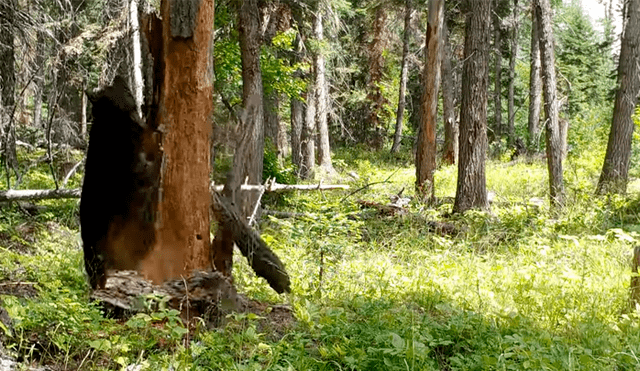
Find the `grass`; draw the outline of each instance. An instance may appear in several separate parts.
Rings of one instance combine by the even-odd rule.
[[[429,232],[424,221],[441,219],[453,207],[447,199],[455,196],[455,167],[442,167],[436,174],[436,195],[445,201],[434,209],[412,201],[409,216],[384,217],[358,207],[357,198],[386,203],[389,195],[404,189],[404,195],[413,195],[414,171],[407,153],[397,157],[355,149],[336,152],[335,166],[342,174],[354,170],[361,178],[348,181],[353,189],[364,188],[353,195],[340,191],[294,193],[269,201],[267,208],[305,212],[307,216],[293,219],[266,217],[261,226],[263,237],[282,258],[293,280],[293,294],[279,297],[237,257],[235,279],[239,290],[260,301],[291,304],[297,322],[281,339],[260,331],[255,315],[233,314],[225,327],[218,330],[190,329],[189,338],[176,313],[164,309],[123,322],[104,318],[98,306],[89,302],[77,225],[77,200],[48,201],[49,210],[35,217],[26,217],[15,208],[5,208],[0,216],[0,282],[33,282],[37,297],[0,296],[14,323],[0,327],[5,351],[25,364],[53,364],[62,369],[123,369],[135,363],[141,369],[256,370],[640,370],[640,313],[627,310],[631,247],[638,242],[638,195],[595,198],[592,194],[599,164],[587,158],[570,158],[565,173],[569,206],[559,215],[551,215],[546,206],[539,207],[528,201],[533,197],[547,198],[547,175],[544,163],[488,163],[487,188],[497,194],[490,213],[472,212],[448,220],[465,232],[454,238]],[[47,174],[37,168],[25,183],[35,187]]]

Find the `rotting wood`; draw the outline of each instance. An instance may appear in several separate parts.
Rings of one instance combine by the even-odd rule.
[[[0,191],[0,202],[28,200],[34,201],[36,200],[53,199],[76,198],[80,198],[81,192],[79,187],[74,189],[64,189],[32,190],[12,190]],[[349,190],[349,185],[314,184],[310,185],[291,184],[280,184],[275,182],[264,185],[251,185],[245,184],[240,187],[241,191],[261,191],[277,193],[291,191],[336,190]],[[212,189],[216,192],[220,192],[224,189],[224,185],[212,185]]]
[[[189,277],[172,279],[160,285],[155,285],[143,278],[137,271],[115,271],[110,273],[104,289],[97,289],[92,293],[91,298],[100,302],[111,315],[120,318],[148,310],[153,301],[150,297],[163,298],[168,307],[180,311],[184,320],[188,321],[195,317],[203,318],[207,323],[215,325],[229,312],[242,310],[246,304],[246,299],[239,295],[231,282],[219,272],[194,271]]]

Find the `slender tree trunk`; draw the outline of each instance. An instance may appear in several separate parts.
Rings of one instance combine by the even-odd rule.
[[[618,70],[618,87],[616,94],[613,117],[608,144],[602,171],[597,188],[597,194],[603,194],[609,192],[624,194],[627,186],[632,138],[635,125],[632,118],[640,92],[640,73],[638,69],[640,64],[640,0],[628,0],[627,9],[628,18],[622,39]]]
[[[291,115],[291,149],[292,163],[295,167],[298,174],[302,164],[302,152],[301,143],[302,129],[304,125],[304,103],[296,97],[292,97],[290,105]]]
[[[440,76],[442,59],[443,41],[444,0],[430,0],[429,3],[426,39],[426,60],[423,75],[425,79],[425,86],[421,104],[423,112],[421,126],[419,132],[416,157],[416,192],[425,200],[434,198],[433,174],[436,168],[436,150],[435,131],[437,119],[438,96],[440,81]]]
[[[369,131],[364,135],[375,150],[381,149],[384,143],[384,133],[385,115],[383,111],[384,105],[386,101],[380,87],[383,75],[384,61],[384,57],[383,53],[386,46],[386,31],[385,27],[387,15],[384,3],[378,3],[375,8],[375,13],[372,28],[372,40],[369,45],[369,66],[368,99],[370,106],[367,120]]]
[[[485,209],[489,208],[486,189],[485,162],[487,147],[487,140],[486,131],[489,45],[491,16],[490,11],[491,0],[465,0],[466,20],[466,34],[465,38],[460,127],[460,143],[458,167],[458,175],[456,195],[453,212],[461,213],[473,208]]]
[[[299,97],[295,96],[291,98],[290,105],[291,133],[291,149],[292,163],[296,170],[296,175],[300,177],[300,171],[302,167],[302,134],[304,123],[304,103]],[[302,35],[298,32],[294,41],[294,46],[295,52],[291,58],[290,62],[292,66],[300,62],[303,44]],[[297,70],[295,75],[300,76],[302,75],[302,70]],[[296,21],[300,24],[300,19]]]
[[[454,72],[451,61],[453,57],[449,37],[448,27],[445,20],[443,24],[444,43],[445,41],[444,54],[442,64],[442,86],[443,108],[443,116],[445,132],[445,139],[443,155],[443,163],[451,165],[456,163],[458,155],[458,144],[459,130],[455,110],[455,103]]]
[[[129,7],[129,18],[131,31],[132,45],[132,56],[133,62],[131,74],[132,74],[132,91],[136,104],[136,108],[139,116],[142,117],[143,91],[144,85],[142,75],[142,64],[139,21],[138,4],[138,0],[130,0]]]
[[[303,179],[309,179],[314,176],[315,160],[315,131],[316,93],[314,88],[314,84],[309,83],[306,100],[306,106],[304,126],[303,125],[301,136],[302,158],[302,165],[300,169],[300,177]]]
[[[397,109],[395,131],[393,144],[391,150],[392,154],[398,152],[401,144],[405,103],[406,88],[407,84],[408,68],[409,42],[411,31],[411,19],[412,7],[411,0],[405,0],[404,32],[403,39],[403,45],[402,62],[399,92],[398,108]]]
[[[263,106],[264,114],[264,138],[270,140],[275,149],[280,159],[280,149],[278,145],[278,128],[280,119],[278,109],[279,111],[279,104],[275,90],[267,93],[265,90],[264,95],[264,108]]]
[[[541,104],[542,84],[540,73],[541,66],[540,55],[539,30],[539,26],[536,13],[536,7],[532,6],[532,17],[531,21],[532,25],[531,36],[531,54],[530,79],[529,102],[528,131],[529,135],[529,146],[537,146],[539,133],[540,111]]]
[[[508,144],[510,148],[515,142],[515,113],[514,96],[515,74],[515,70],[517,54],[518,44],[518,0],[514,0],[513,16],[514,18],[512,27],[511,44],[511,52],[509,64],[509,74],[508,97]]]
[[[497,12],[494,12],[494,37],[495,59],[495,64],[494,97],[494,120],[493,141],[500,143],[500,140],[502,136],[502,97],[501,93],[502,67],[502,43],[501,38],[502,34],[501,27],[501,20]],[[499,1],[495,2],[499,4]]]
[[[80,134],[81,138],[86,140],[87,136],[87,94],[85,93],[86,87],[86,81],[83,81],[83,86],[81,94],[81,113]]]
[[[546,150],[549,175],[550,193],[551,203],[555,208],[564,206],[564,192],[562,162],[563,158],[563,149],[561,133],[559,129],[558,108],[558,102],[556,96],[556,81],[553,33],[551,15],[551,11],[549,0],[533,0],[540,32],[540,49],[541,57],[542,77],[544,84],[544,91],[545,129],[547,145]]]
[[[177,0],[163,0],[161,4],[161,21],[156,18],[146,18],[144,30],[150,53],[154,58],[154,75],[152,80],[154,96],[147,123],[162,130],[162,148],[164,153],[162,161],[160,200],[158,206],[159,217],[157,221],[156,248],[141,262],[141,269],[145,276],[157,282],[190,274],[194,269],[206,270],[211,266],[209,237],[210,225],[210,148],[213,108],[213,34],[214,0],[194,0],[188,8]]]
[[[247,179],[250,184],[258,184],[262,183],[264,144],[264,130],[263,89],[260,62],[261,35],[258,2],[257,0],[242,0],[238,10],[239,15],[238,26],[241,54],[243,85],[243,104],[247,113],[243,131],[243,136],[240,144],[237,148],[234,159],[234,183],[231,188],[236,188]],[[248,192],[235,200],[240,207],[241,214],[245,217],[251,216],[258,200],[258,194],[254,192]]]
[[[316,52],[314,56],[315,84],[317,104],[316,108],[316,123],[318,130],[319,143],[318,150],[319,164],[323,171],[328,174],[333,174],[335,171],[332,165],[327,117],[328,103],[327,89],[325,67],[325,59],[322,45]],[[323,31],[323,25],[322,21],[323,13],[322,3],[318,0],[318,7],[315,14],[313,23],[314,33],[314,37],[320,46],[324,41]]]
[[[14,23],[15,11],[18,3],[14,0],[5,0],[0,3],[0,41],[0,105],[0,126],[4,126],[4,134],[3,143],[5,167],[8,188],[12,188],[8,178],[11,167],[18,176],[17,168],[18,164],[16,150],[16,141],[14,120],[13,115],[15,103],[15,87],[16,83],[15,62],[14,39],[15,30]]]
[[[34,93],[33,98],[34,102],[34,106],[33,127],[39,129],[43,128],[42,119],[42,106],[45,82],[44,78],[45,62],[45,36],[43,31],[38,30],[36,39],[37,40],[35,62],[36,75],[34,79]]]

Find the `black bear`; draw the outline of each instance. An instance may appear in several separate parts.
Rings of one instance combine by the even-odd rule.
[[[80,205],[80,223],[86,269],[92,289],[104,288],[107,269],[134,269],[155,243],[155,217],[157,206],[161,155],[159,142],[160,138],[159,132],[145,124],[137,113],[134,99],[122,77],[116,77],[112,85],[92,93],[87,93],[92,105],[93,122],[90,133]]]

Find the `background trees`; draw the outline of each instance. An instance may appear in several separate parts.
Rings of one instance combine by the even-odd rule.
[[[234,155],[244,134],[251,138],[251,153],[238,156],[254,164],[236,180],[242,182],[251,172],[250,181],[256,183],[271,175],[292,181],[295,174],[305,178],[325,176],[325,172],[313,173],[317,164],[331,169],[331,149],[348,148],[366,143],[369,148],[387,148],[393,144],[396,159],[407,158],[418,137],[423,83],[435,75],[434,67],[425,66],[423,55],[428,13],[426,2],[385,1],[301,2],[284,1],[252,4],[252,22],[257,33],[247,41],[244,35],[246,16],[230,1],[220,1],[216,7],[214,56],[216,121],[212,155],[215,177],[224,182]],[[81,148],[84,144],[86,102],[80,92],[110,81],[116,73],[124,76],[132,87],[137,78],[129,71],[135,57],[132,33],[123,31],[135,26],[131,15],[137,3],[122,0],[103,4],[99,2],[21,3],[3,13],[3,37],[11,37],[10,16],[15,12],[13,42],[3,42],[5,55],[13,49],[14,61],[2,66],[9,82],[13,65],[16,83],[3,85],[4,93],[3,158],[14,174],[8,178],[13,186],[27,169],[12,159],[13,143],[27,143],[24,139],[31,135],[34,143],[45,144],[50,136],[52,168],[61,168],[68,160],[60,158],[65,144]],[[551,20],[556,32],[558,126],[564,156],[594,147],[603,152],[607,128],[601,119],[613,103],[613,79],[610,72],[615,64],[611,20],[615,12],[609,10],[603,28],[596,27],[576,3],[553,3],[551,11],[559,15]],[[537,114],[542,104],[538,99],[537,30],[530,3],[498,1],[492,16],[493,47],[489,52],[489,85],[493,94],[486,121],[489,132],[489,158],[497,159],[546,151],[548,146],[535,140],[542,123]],[[460,3],[445,4],[447,33],[442,66],[442,111],[435,116],[435,148],[428,151],[437,160],[433,168],[456,161],[456,130],[465,33]],[[248,94],[264,102],[253,104],[243,91],[261,78],[263,91]],[[263,129],[255,128],[250,132],[237,125],[258,125],[262,109]],[[252,65],[260,65],[249,82],[244,84],[242,74],[248,75]],[[403,78],[407,81],[406,98],[398,97]],[[252,58],[247,58],[248,41],[252,41]],[[526,138],[527,146],[516,147],[517,140]],[[13,121],[8,119],[9,106],[13,106]]]

